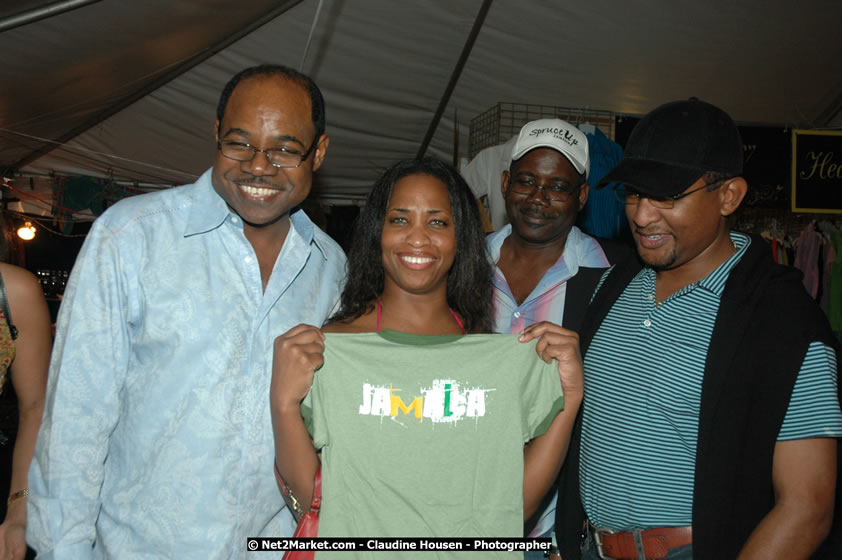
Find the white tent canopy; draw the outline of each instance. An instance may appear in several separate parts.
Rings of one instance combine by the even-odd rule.
[[[188,183],[210,165],[214,154],[213,125],[219,93],[227,80],[244,67],[266,62],[300,66],[314,21],[313,33],[302,69],[316,80],[325,95],[330,148],[314,187],[314,196],[325,201],[360,200],[380,171],[396,159],[417,155],[440,105],[444,109],[425,152],[450,161],[467,153],[469,120],[501,101],[602,110],[622,114],[641,114],[666,101],[694,96],[724,107],[738,122],[779,124],[797,127],[842,127],[842,4],[839,0],[773,1],[673,0],[562,2],[547,0],[254,0],[243,2],[212,0],[75,0],[81,7],[7,30],[2,19],[56,2],[32,0],[3,3],[0,13],[0,44],[4,81],[0,101],[0,168],[6,172],[80,174],[165,184]],[[479,31],[460,73],[454,73],[475,23]],[[457,79],[451,97],[445,94],[454,75]],[[477,18],[485,4],[488,15]]]

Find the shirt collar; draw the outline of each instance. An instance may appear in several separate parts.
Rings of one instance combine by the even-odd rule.
[[[185,237],[209,232],[221,226],[226,220],[235,215],[229,208],[223,198],[216,192],[212,182],[212,168],[205,171],[196,182],[199,188],[195,192],[189,217],[185,230]],[[290,232],[300,237],[307,244],[313,243],[319,250],[324,260],[328,259],[327,251],[324,240],[315,235],[315,226],[303,210],[297,210],[290,215]]]
[[[196,182],[197,188],[194,195],[191,208],[184,233],[186,237],[207,232],[217,228],[232,214],[225,201],[214,189],[211,176],[212,168],[205,171]]]
[[[565,247],[564,257],[568,263],[574,262],[577,271],[579,267],[600,268],[607,268],[610,264],[602,248],[597,240],[592,237],[585,234],[576,226],[572,226],[567,239],[567,243]]]
[[[737,251],[704,278],[681,289],[676,292],[675,296],[685,294],[697,288],[701,288],[721,298],[728,278],[731,271],[742,258],[751,242],[751,240],[747,235],[737,232],[730,232],[730,237],[736,246]],[[650,283],[654,286],[656,275],[655,270],[646,266],[641,272],[644,272]]]
[[[731,271],[742,258],[751,242],[750,236],[737,232],[730,232],[730,237],[737,250],[726,261],[721,264],[713,271],[699,282],[699,286],[708,290],[718,297],[722,296],[726,282]]]
[[[324,260],[328,260],[327,248],[324,239],[316,234],[316,227],[303,210],[295,210],[290,217],[290,231],[301,237],[306,244],[314,244],[319,250]]]
[[[499,230],[490,234],[486,239],[489,259],[491,260],[492,264],[496,264],[500,257],[500,250],[504,241],[511,233],[512,228],[511,224],[507,224]]]
[[[604,253],[596,240],[587,236],[576,226],[572,226],[568,234],[564,248],[553,268],[563,263],[571,270],[571,274],[574,276],[580,266],[596,268],[606,268],[609,264]],[[512,225],[508,224],[499,230],[491,234],[487,239],[488,254],[492,263],[496,264],[499,260],[501,247],[506,238],[511,235]]]

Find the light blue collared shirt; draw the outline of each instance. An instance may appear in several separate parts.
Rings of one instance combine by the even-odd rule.
[[[563,252],[556,263],[550,267],[533,290],[522,303],[518,305],[502,272],[496,265],[500,258],[501,249],[505,239],[511,235],[512,227],[510,223],[498,231],[489,235],[486,241],[490,260],[494,267],[493,285],[494,331],[498,333],[518,333],[528,326],[543,321],[548,321],[561,325],[565,303],[567,281],[578,273],[579,267],[606,268],[610,265],[598,241],[584,233],[574,225],[568,234]]]
[[[273,475],[274,446],[269,407],[269,392],[274,338],[301,322],[320,326],[336,305],[345,273],[345,258],[340,248],[300,211],[292,215],[290,229],[264,292],[256,254],[244,235],[242,220],[231,212],[213,188],[209,170],[194,184],[122,200],[94,223],[70,276],[60,313],[48,381],[45,411],[29,476],[30,493],[27,541],[47,559],[226,559],[246,557],[246,537],[259,535],[290,536],[295,524],[284,504]]]

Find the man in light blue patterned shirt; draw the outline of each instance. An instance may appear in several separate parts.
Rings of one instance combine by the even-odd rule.
[[[300,322],[321,325],[338,300],[346,261],[341,249],[294,207],[305,199],[328,146],[322,95],[310,78],[281,66],[261,66],[242,71],[224,88],[217,111],[217,150],[214,165],[193,184],[120,201],[95,222],[74,267],[59,315],[57,335],[48,382],[47,402],[30,474],[30,497],[27,538],[42,559],[225,559],[245,557],[247,536],[291,534],[294,524],[273,478],[274,449],[268,399],[274,338]]]

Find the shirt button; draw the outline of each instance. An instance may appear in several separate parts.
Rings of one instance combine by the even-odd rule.
[[[646,327],[650,327],[652,324],[651,320],[647,319],[643,321],[643,325]]]
[[[231,222],[235,224],[237,224],[239,221],[238,217],[234,216],[231,217]]]
[[[521,315],[521,313],[519,312],[514,312],[513,316],[516,318],[519,318]]]
[[[649,301],[653,301],[655,299],[655,295],[653,294],[649,294],[647,297],[647,298]]]
[[[250,256],[249,256],[244,259],[247,264],[251,263],[253,260],[254,259]]]

